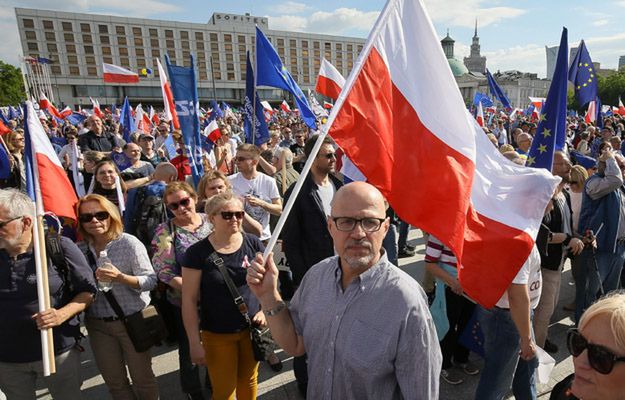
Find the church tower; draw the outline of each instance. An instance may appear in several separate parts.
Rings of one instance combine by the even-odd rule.
[[[475,30],[470,50],[470,56],[464,58],[464,63],[468,70],[472,72],[476,72],[484,74],[486,70],[486,57],[480,56],[480,50],[479,37],[477,31],[477,17],[476,19],[475,26]]]

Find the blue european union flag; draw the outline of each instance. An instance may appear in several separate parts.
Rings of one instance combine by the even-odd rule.
[[[134,121],[131,110],[129,102],[127,96],[125,98],[120,115],[120,123],[123,128],[123,137],[126,142],[129,143],[131,142],[131,133],[136,129],[134,125]]]
[[[8,154],[5,149],[5,146],[1,145],[0,146],[0,179],[5,179],[9,178],[11,170],[10,165],[9,157]]]
[[[604,126],[602,108],[602,104],[600,98],[597,96],[595,100],[595,107],[596,112],[595,121],[596,127],[601,128],[605,127]]]
[[[485,93],[477,92],[476,93],[474,97],[473,103],[476,107],[481,101],[483,107],[490,107],[494,104],[492,100]]]
[[[218,118],[223,118],[224,116],[223,112],[216,101],[212,98],[209,102],[209,103],[212,109],[212,111],[210,119],[212,120]]]
[[[66,117],[66,121],[69,121],[72,125],[76,126],[83,122],[87,117],[79,113],[75,113],[75,112],[70,115],[71,116]]]
[[[311,109],[305,96],[286,68],[283,65],[278,55],[272,45],[259,28],[256,26],[256,65],[257,69],[256,86],[267,86],[281,88],[293,94],[302,119],[310,128],[316,129],[316,121],[315,116]]]
[[[255,95],[254,74],[251,64],[249,53],[248,50],[247,55],[246,80],[246,92],[244,102],[244,128],[246,143],[261,144],[269,140],[269,133],[263,111],[263,107],[258,96]],[[254,105],[255,103],[255,118],[254,115]]]
[[[8,112],[9,116],[9,119],[14,120],[19,118],[19,114],[17,110],[13,107],[10,104],[9,106]]]
[[[563,28],[560,45],[557,58],[555,70],[550,88],[546,99],[542,108],[536,133],[529,152],[527,162],[527,166],[539,168],[545,168],[551,172],[553,161],[553,157],[555,150],[561,150],[565,144],[567,109],[567,80],[568,58],[568,32],[566,28]]]
[[[184,155],[188,158],[193,176],[195,186],[197,186],[201,177],[204,172],[202,161],[202,140],[200,132],[199,115],[199,104],[196,78],[195,63],[193,55],[191,53],[191,67],[183,67],[172,64],[166,54],[166,62],[171,84],[172,93],[175,100],[175,105],[186,150]]]
[[[511,105],[509,100],[501,88],[497,83],[487,68],[486,73],[487,79],[491,94],[492,95],[501,102],[504,107],[508,109],[512,109]]]
[[[597,79],[593,64],[585,45],[584,40],[581,40],[577,53],[571,65],[568,75],[568,80],[573,83],[577,100],[581,107],[597,97],[598,90],[597,83]]]

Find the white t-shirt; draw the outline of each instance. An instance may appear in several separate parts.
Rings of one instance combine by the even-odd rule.
[[[327,216],[331,215],[331,203],[335,193],[336,189],[332,181],[329,181],[328,185],[322,186],[317,184],[317,190],[321,200],[323,207],[325,215]]]
[[[272,199],[279,199],[280,196],[275,179],[260,172],[258,172],[256,177],[251,180],[247,180],[241,173],[234,174],[228,177],[232,186],[234,194],[244,197],[250,195],[272,204]],[[269,226],[270,216],[269,212],[259,206],[252,206],[245,200],[244,205],[245,212],[262,225],[263,229],[260,240],[268,240],[271,236],[271,231]]]
[[[521,268],[512,282],[514,284],[527,284],[528,286],[530,301],[530,305],[532,309],[536,308],[539,302],[542,288],[542,279],[540,263],[540,256],[535,244],[526,261]],[[507,290],[496,304],[497,307],[504,308],[510,308]]]

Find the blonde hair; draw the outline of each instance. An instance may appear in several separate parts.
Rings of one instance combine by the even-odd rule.
[[[220,170],[213,169],[206,173],[201,179],[198,184],[198,203],[204,202],[207,198],[206,193],[206,188],[209,182],[217,179],[221,179],[224,183],[227,189],[231,189],[231,185],[228,178]]]
[[[187,193],[195,201],[197,201],[197,195],[195,191],[189,183],[182,181],[174,181],[169,183],[168,183],[163,194],[163,201],[166,202],[167,197],[172,194],[178,191],[183,191]]]
[[[579,322],[579,329],[583,330],[586,325],[594,318],[599,316],[606,315],[610,321],[610,329],[616,344],[622,352],[625,352],[625,291],[622,290],[613,292],[602,298],[590,306],[582,315]]]
[[[77,216],[80,216],[80,208],[82,204],[89,202],[96,202],[110,214],[110,222],[108,231],[103,235],[109,242],[119,237],[123,232],[123,222],[122,222],[118,207],[103,196],[96,194],[88,194],[80,199],[76,205],[76,212]],[[81,236],[85,238],[89,242],[93,242],[93,237],[83,227],[79,221],[77,230]]]
[[[512,145],[508,144],[504,144],[500,146],[499,151],[503,154],[507,152],[514,151],[515,151],[514,147]]]
[[[582,166],[580,165],[574,165],[571,169],[571,182],[577,182],[580,186],[584,186],[586,181],[588,178],[588,173],[586,169]]]
[[[233,201],[236,201],[242,204],[242,201],[230,191],[227,191],[214,196],[206,203],[205,212],[208,216],[212,216],[217,214],[221,210],[224,205],[229,203]]]

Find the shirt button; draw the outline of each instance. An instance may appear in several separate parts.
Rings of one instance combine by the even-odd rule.
[[[339,319],[339,315],[336,315],[335,318],[337,321]]]
[[[333,370],[330,368],[328,368],[327,371],[329,373]]]

